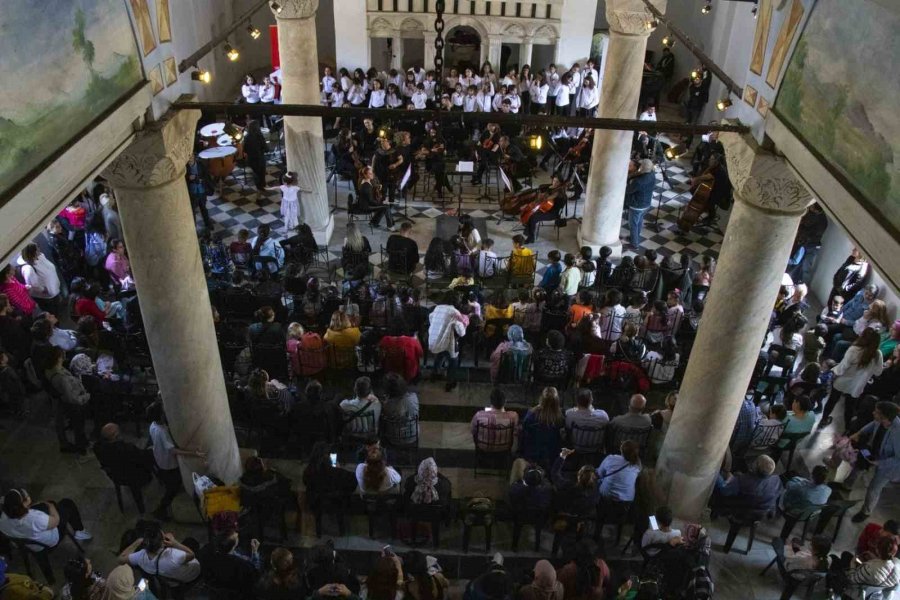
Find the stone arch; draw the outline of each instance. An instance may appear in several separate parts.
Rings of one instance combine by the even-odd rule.
[[[461,16],[456,16],[447,20],[445,26],[445,35],[458,26],[468,26],[475,30],[479,35],[483,45],[487,44],[489,33],[487,29],[479,19],[469,16],[463,15]]]
[[[526,35],[524,27],[521,25],[516,23],[512,23],[505,27],[502,33],[504,37],[509,38],[522,38]]]
[[[394,33],[394,25],[386,19],[380,17],[373,19],[369,26],[370,37],[391,37]]]
[[[425,26],[422,22],[417,19],[413,18],[407,18],[402,21],[400,25],[400,29],[402,32],[409,33],[413,32],[417,34],[421,34],[426,30]]]
[[[558,32],[553,26],[545,24],[535,29],[531,37],[538,38],[554,40],[558,39]]]

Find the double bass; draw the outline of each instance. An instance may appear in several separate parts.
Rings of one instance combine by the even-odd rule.
[[[688,233],[704,213],[708,211],[712,186],[707,183],[700,183],[695,189],[691,199],[682,211],[677,221],[677,226],[682,233]]]

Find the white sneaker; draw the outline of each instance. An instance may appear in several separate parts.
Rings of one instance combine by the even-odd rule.
[[[85,530],[80,530],[74,532],[74,538],[79,541],[88,541],[93,538],[92,534]]]

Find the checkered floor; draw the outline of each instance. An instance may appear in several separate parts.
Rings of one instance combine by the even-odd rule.
[[[657,173],[657,184],[653,207],[646,216],[642,233],[641,249],[654,249],[661,255],[679,259],[682,253],[695,258],[705,254],[717,258],[723,237],[719,232],[697,228],[686,234],[679,232],[676,222],[681,209],[690,198],[688,173],[682,164],[669,163],[667,173],[671,186],[665,183],[661,173]],[[523,229],[517,220],[502,220],[497,201],[477,200],[482,189],[464,182],[462,189],[462,201],[449,195],[444,205],[421,198],[424,186],[420,183],[416,197],[397,205],[394,212],[396,221],[407,218],[414,223],[414,233],[423,255],[434,232],[434,225],[427,222],[442,214],[457,215],[460,211],[488,221],[488,230],[481,235],[495,240],[497,253],[501,255],[511,249],[511,237]],[[276,239],[287,237],[280,213],[280,191],[257,192],[250,177],[244,182],[240,171],[235,171],[235,177],[225,180],[220,195],[209,198],[208,209],[216,230],[226,244],[235,239],[239,230],[246,228],[253,234],[260,224],[269,224]],[[568,209],[569,225],[557,231],[549,224],[544,224],[534,248],[539,255],[538,277],[546,265],[542,260],[552,248],[571,253],[577,250],[575,235],[579,223],[571,219],[581,217],[584,199],[570,203]],[[342,276],[338,259],[343,241],[342,231],[346,223],[346,198],[350,190],[348,181],[329,183],[329,201],[334,208],[337,196],[337,209],[333,211],[335,219],[335,232],[329,246],[332,256],[331,269],[338,277]],[[383,229],[370,230],[364,227],[362,232],[367,235],[375,252],[371,260],[376,266],[380,262],[379,245],[384,243],[389,233]],[[281,175],[277,167],[269,165],[266,185],[276,185]],[[628,240],[627,224],[623,219],[622,240]],[[549,178],[545,172],[539,171],[538,184]],[[424,281],[417,276],[412,283],[420,285]],[[728,215],[722,215],[722,223],[726,221]],[[634,255],[629,249],[625,254]],[[459,178],[452,185],[458,185]]]

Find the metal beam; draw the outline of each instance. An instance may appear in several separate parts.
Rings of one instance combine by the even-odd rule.
[[[264,115],[303,116],[323,118],[347,117],[352,118],[374,117],[382,120],[403,121],[415,120],[423,122],[428,120],[478,122],[492,122],[500,124],[515,124],[538,127],[556,126],[629,131],[640,131],[687,134],[695,135],[716,131],[746,133],[750,131],[749,127],[742,125],[716,124],[691,124],[661,121],[656,122],[631,119],[591,118],[563,116],[530,115],[506,113],[467,113],[436,110],[410,110],[331,107],[316,105],[213,102],[176,102],[171,107],[176,110],[195,109],[226,116],[245,115],[256,117]]]
[[[192,67],[197,65],[198,61],[215,48],[218,44],[227,39],[228,36],[245,22],[249,21],[256,12],[271,0],[260,0],[238,18],[227,28],[222,32],[185,59],[180,62],[178,68],[179,73],[183,73]]]
[[[670,32],[684,44],[692,54],[721,81],[722,81],[730,93],[735,94],[739,100],[743,95],[743,88],[735,83],[699,46],[694,43],[686,33],[673,24],[648,0],[643,0],[644,4],[657,20],[666,26]]]

